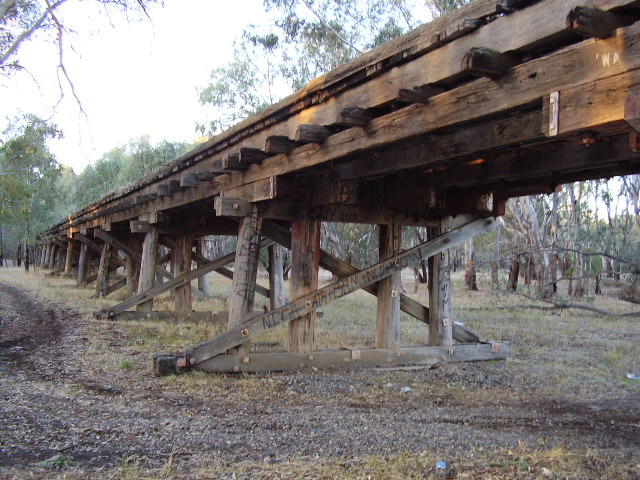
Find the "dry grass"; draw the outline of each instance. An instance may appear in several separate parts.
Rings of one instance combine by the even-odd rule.
[[[514,294],[490,292],[486,278],[480,277],[480,292],[465,292],[460,275],[454,275],[454,317],[483,339],[509,342],[512,348],[510,359],[501,366],[507,373],[542,397],[561,395],[587,395],[591,398],[607,398],[614,389],[618,395],[638,393],[638,381],[626,378],[627,373],[636,373],[640,356],[640,319],[636,317],[606,317],[580,310],[539,311],[520,308],[535,303]],[[468,479],[597,478],[628,479],[639,478],[640,462],[637,457],[617,464],[604,451],[583,451],[559,447],[549,449],[539,445],[522,445],[515,451],[505,451],[491,448],[445,459],[456,469],[452,478]],[[279,479],[391,479],[438,478],[434,463],[439,460],[432,452],[405,453],[400,445],[397,452],[388,456],[293,458],[242,462],[231,465],[213,459],[199,468],[193,478]],[[133,376],[149,370],[149,364],[134,354],[179,350],[220,333],[224,326],[197,322],[112,321],[107,328],[121,333],[118,341],[131,352],[131,357],[109,356],[109,345],[100,338],[104,323],[87,316],[97,333],[85,346],[85,356],[105,358],[110,370],[124,376]],[[322,348],[349,345],[371,345],[374,332],[376,300],[364,291],[356,293],[322,309],[317,328],[317,347]],[[122,294],[101,300],[91,299],[91,288],[77,289],[73,279],[44,277],[44,272],[26,274],[18,269],[0,269],[0,282],[11,284],[87,313],[112,305],[123,299]],[[212,389],[233,386],[233,394],[240,398],[267,398],[283,389],[278,378],[249,376],[231,377],[194,372],[189,375],[162,378],[157,380],[164,388],[199,397]],[[442,395],[471,405],[487,402],[495,392],[485,388],[473,389],[454,381],[434,379],[430,384],[411,385],[416,391]],[[162,469],[151,469],[132,458],[101,478],[122,479],[185,478],[170,459]],[[226,310],[230,281],[212,275],[209,279],[211,297],[208,301],[194,300],[194,310]],[[615,288],[609,287],[604,294],[579,301],[618,313],[638,310],[637,306],[617,300]],[[427,338],[427,326],[402,316],[402,341],[406,344],[423,343]],[[376,402],[399,401],[398,392],[373,388],[369,390],[346,395],[343,400]],[[286,345],[286,326],[281,326],[257,338],[253,345],[262,349],[283,349]],[[410,377],[402,372],[390,372],[379,379],[383,383],[405,384]],[[407,280],[404,290],[417,300],[427,305],[427,290],[423,285],[414,294],[412,282]],[[155,301],[155,310],[172,310],[173,303],[168,293]],[[85,478],[70,470],[59,474],[48,473],[40,478]],[[256,308],[261,309],[267,302],[261,298],[256,300]],[[9,472],[5,471],[0,478],[12,478]],[[522,395],[506,391],[503,396]]]

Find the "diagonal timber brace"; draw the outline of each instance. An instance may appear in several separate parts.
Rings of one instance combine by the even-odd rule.
[[[206,265],[212,261],[196,251],[192,251],[193,259],[197,262],[198,266],[202,266]],[[233,280],[233,271],[225,267],[221,267],[214,270],[217,273],[229,279]],[[175,242],[169,238],[163,237],[159,240],[163,245],[173,250],[175,247]],[[256,293],[259,293],[269,299],[270,294],[269,289],[265,288],[260,285],[256,285],[255,289]]]
[[[94,315],[99,318],[110,318],[115,316],[120,313],[150,300],[173,288],[179,287],[194,280],[200,276],[215,270],[220,267],[234,261],[235,257],[235,252],[230,254],[223,256],[197,269],[186,272],[162,284],[149,289],[122,302],[110,308],[100,311],[94,312]],[[261,248],[264,248],[273,243],[272,241],[261,241]]]
[[[344,278],[358,273],[360,270],[340,259],[321,249],[320,258],[320,266],[340,278]],[[400,307],[402,311],[422,322],[428,324],[429,322],[429,308],[401,293],[400,300]],[[286,248],[290,249],[291,245],[290,233],[286,229],[271,221],[265,221],[263,225],[263,230],[264,234]],[[453,324],[453,338],[461,343],[475,343],[480,341],[479,337],[469,330],[459,325]],[[362,289],[376,297],[378,293],[378,286],[374,283]]]
[[[303,296],[284,306],[261,315],[256,316],[218,336],[204,341],[189,349],[184,355],[175,356],[159,355],[154,360],[157,368],[159,360],[163,363],[163,371],[168,371],[167,363],[174,365],[176,370],[192,367],[252,339],[256,335],[283,323],[287,323],[309,312],[313,309],[326,305],[366,286],[374,283],[394,272],[460,244],[470,237],[490,230],[495,224],[495,218],[489,218],[474,221],[464,226],[410,249],[395,256],[309,294]]]

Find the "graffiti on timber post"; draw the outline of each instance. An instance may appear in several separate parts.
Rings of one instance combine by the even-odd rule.
[[[237,283],[235,287],[235,294],[245,300],[252,301],[255,295],[255,281],[259,256],[261,231],[260,233],[261,221],[257,216],[257,212],[254,208],[252,215],[244,220],[241,228],[246,229],[243,236],[243,241],[237,246],[236,257]]]

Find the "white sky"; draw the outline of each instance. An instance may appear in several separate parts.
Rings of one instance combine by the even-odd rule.
[[[70,91],[65,89],[65,98],[56,109],[52,110],[60,94],[56,78],[57,52],[51,41],[36,40],[24,45],[18,56],[39,84],[26,74],[19,74],[8,80],[0,78],[0,132],[6,125],[5,117],[25,113],[34,113],[46,118],[53,114],[52,119],[65,132],[65,139],[50,145],[59,162],[72,166],[77,173],[112,148],[140,135],[149,134],[153,143],[165,139],[173,141],[193,141],[198,138],[194,125],[202,116],[202,109],[197,100],[196,86],[206,85],[211,69],[226,63],[230,58],[233,40],[247,25],[264,23],[266,19],[261,0],[165,0],[165,8],[154,7],[151,11],[152,21],[128,22],[123,18],[112,17],[113,28],[107,16],[99,14],[94,3],[71,0],[62,7],[60,15],[67,26],[76,30],[70,38],[74,49],[66,49],[65,62],[88,118],[82,117]]]

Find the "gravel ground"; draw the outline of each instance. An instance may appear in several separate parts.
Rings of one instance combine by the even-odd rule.
[[[117,478],[131,461],[150,470],[170,467],[176,478],[199,478],[198,469],[211,468],[218,474],[205,478],[237,478],[232,465],[242,462],[271,465],[303,458],[353,459],[429,451],[444,459],[464,457],[468,452],[512,450],[524,444],[547,449],[558,447],[575,451],[601,450],[630,466],[630,478],[634,478],[640,444],[640,402],[637,393],[590,398],[541,394],[541,386],[527,377],[526,370],[536,366],[518,364],[513,361],[441,366],[430,370],[372,370],[326,373],[316,372],[247,376],[193,374],[159,379],[150,373],[150,353],[126,339],[126,333],[53,302],[0,283],[0,478],[50,478],[53,456],[81,478]],[[137,367],[119,364],[117,358],[133,358]]]

